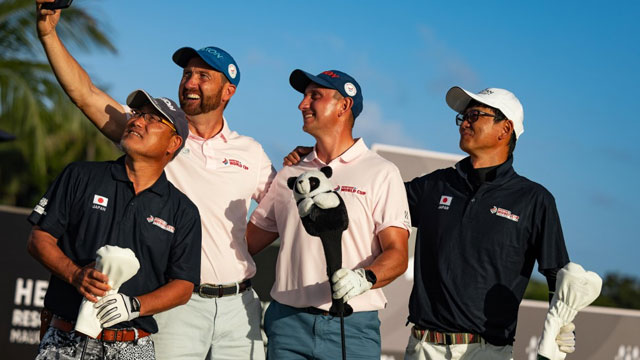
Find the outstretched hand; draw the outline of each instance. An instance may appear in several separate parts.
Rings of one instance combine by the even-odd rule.
[[[283,162],[283,166],[290,166],[295,165],[300,162],[301,158],[305,156],[313,151],[313,147],[301,146],[297,146],[294,150],[284,157]]]
[[[37,32],[39,37],[42,38],[47,36],[55,32],[55,28],[60,18],[61,10],[54,10],[42,9],[42,5],[46,3],[50,3],[55,0],[36,0],[37,26]]]
[[[74,274],[72,284],[77,290],[81,294],[88,300],[94,303],[98,301],[97,296],[104,296],[110,288],[108,284],[108,277],[94,268],[96,262],[94,262],[81,268]]]

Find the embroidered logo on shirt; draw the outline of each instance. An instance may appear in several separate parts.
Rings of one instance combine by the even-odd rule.
[[[35,212],[41,215],[45,213],[45,208],[48,202],[48,199],[43,197],[39,202],[38,205],[35,206],[34,211]]]
[[[94,194],[92,209],[97,209],[102,211],[106,211],[106,209],[108,202],[108,198],[105,197],[100,195]]]
[[[334,191],[338,191],[346,193],[352,193],[360,195],[366,195],[366,191],[363,191],[354,186],[341,186],[339,185],[334,188]]]
[[[496,215],[502,217],[506,218],[515,222],[519,222],[519,216],[511,213],[511,211],[493,206],[490,210],[491,213]]]
[[[175,227],[170,225],[164,220],[157,217],[152,216],[154,215],[149,215],[149,217],[147,217],[147,221],[152,224],[161,228],[162,229],[171,233],[174,233],[175,229]]]
[[[249,170],[248,166],[244,165],[241,161],[233,159],[231,159],[223,158],[225,159],[221,162],[226,166],[235,166],[240,168],[244,170]]]
[[[442,195],[439,204],[438,209],[447,210],[448,210],[453,198],[450,196]]]

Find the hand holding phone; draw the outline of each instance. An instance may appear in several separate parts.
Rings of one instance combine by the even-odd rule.
[[[44,9],[53,10],[68,8],[71,4],[73,0],[56,0],[53,2],[43,3],[42,7],[40,8]]]

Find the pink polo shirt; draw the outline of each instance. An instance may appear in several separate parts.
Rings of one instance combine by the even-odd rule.
[[[223,284],[238,282],[253,277],[256,271],[256,265],[248,251],[245,235],[248,211],[252,199],[260,202],[265,195],[276,173],[269,159],[260,144],[252,138],[240,135],[236,132],[230,130],[225,118],[222,130],[215,136],[209,139],[204,139],[190,133],[183,150],[165,167],[167,178],[197,206],[201,217],[202,227],[201,273],[200,278],[202,283]],[[125,112],[130,113],[130,107],[123,105]]]
[[[334,170],[330,180],[343,199],[348,211],[349,225],[342,238],[342,267],[353,269],[368,266],[382,252],[377,233],[390,226],[411,229],[405,188],[398,169],[393,164],[369,150],[360,138],[355,144],[339,157],[328,164]],[[271,292],[272,298],[281,303],[295,307],[315,307],[327,310],[331,307],[331,292],[326,271],[326,263],[320,238],[311,236],[305,231],[298,213],[292,190],[287,187],[287,179],[308,170],[317,169],[327,165],[318,159],[315,150],[297,165],[283,168],[277,175],[268,193],[251,216],[251,222],[265,230],[279,233],[281,242],[276,268],[276,279]],[[379,310],[385,307],[386,299],[381,289],[373,289],[348,301],[355,311]]]

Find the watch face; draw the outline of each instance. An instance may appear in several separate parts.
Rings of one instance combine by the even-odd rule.
[[[377,281],[377,278],[375,274],[372,270],[367,269],[366,271],[365,269],[365,274],[366,280],[374,285]]]

